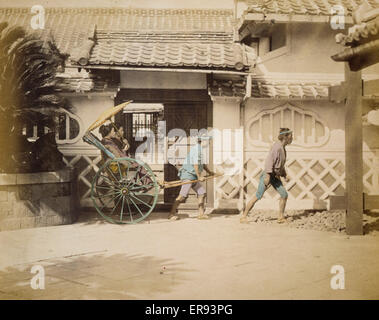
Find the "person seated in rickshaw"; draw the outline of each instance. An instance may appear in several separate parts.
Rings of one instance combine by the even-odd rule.
[[[129,157],[128,151],[130,146],[127,140],[123,136],[123,129],[118,129],[118,133],[116,133],[115,128],[113,124],[101,125],[98,132],[103,136],[101,142],[107,150],[109,150],[116,158],[120,158]],[[151,178],[148,175],[146,169],[139,165],[135,162],[124,163],[126,167],[130,166],[131,168],[138,169],[137,174],[143,185],[153,185]],[[103,161],[105,161],[109,158],[104,151],[101,151]]]
[[[117,145],[118,148],[124,152],[127,156],[128,157],[130,157],[130,145],[127,139],[124,138],[124,127],[117,124],[116,123],[114,127],[115,131],[115,135],[113,138],[111,138],[113,142]],[[118,132],[116,132],[117,129]]]

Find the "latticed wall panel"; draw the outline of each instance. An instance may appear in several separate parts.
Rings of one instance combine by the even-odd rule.
[[[299,201],[306,200],[326,200],[332,195],[344,195],[345,191],[345,157],[344,153],[333,154],[331,153],[322,156],[314,154],[312,158],[312,156],[292,152],[288,157],[286,168],[287,173],[290,180],[285,185],[289,195],[289,200],[295,200]],[[256,191],[259,183],[259,178],[264,167],[265,157],[253,152],[246,153],[244,169],[244,182],[243,189],[245,201],[249,201]],[[373,153],[365,153],[363,158],[364,160],[364,173],[363,178],[364,192],[368,194],[379,194],[379,174],[378,157]],[[269,188],[264,196],[267,199],[279,199],[279,195],[273,188]]]
[[[68,167],[69,166],[76,168],[78,176],[78,190],[80,201],[81,206],[84,207],[92,206],[92,201],[90,196],[92,181],[96,173],[101,167],[101,155],[97,152],[93,152],[95,153],[89,155],[69,154],[64,154],[64,161]]]
[[[342,126],[336,124],[335,119],[321,112],[317,113],[308,103],[307,108],[295,106],[290,103],[285,103],[271,109],[269,105],[264,105],[268,109],[263,110],[257,106],[251,105],[246,107],[249,115],[245,119],[245,134],[244,138],[243,165],[240,173],[233,176],[224,176],[215,180],[215,208],[233,208],[240,210],[256,193],[260,176],[264,168],[264,163],[271,145],[276,139],[274,132],[278,132],[280,127],[288,127],[294,129],[294,143],[287,148],[287,156],[286,169],[290,182],[284,183],[289,195],[287,208],[296,209],[327,209],[330,196],[345,194],[345,164],[344,137],[340,135]],[[375,149],[367,150],[363,151],[363,180],[364,192],[368,194],[379,194],[379,150]],[[256,208],[277,208],[277,201],[280,196],[271,186],[266,192],[262,200],[258,202]],[[218,169],[223,172],[223,165],[219,165]],[[343,116],[343,108],[340,112]]]
[[[233,175],[224,175],[215,179],[215,208],[231,209],[235,209],[242,210],[243,206],[243,202],[244,196],[242,187],[243,183],[243,172],[242,167],[240,171]],[[225,166],[221,165],[216,166],[216,171],[221,172],[225,172]]]
[[[309,154],[289,152],[286,168],[289,180],[285,185],[289,195],[289,199],[290,207],[301,209],[313,209],[315,203],[323,203],[326,205],[330,196],[337,195],[344,195],[345,191],[345,155],[343,152],[318,154],[317,153]],[[242,211],[243,204],[247,203],[257,191],[260,176],[262,173],[267,152],[246,152],[243,173],[230,176],[223,176],[215,180],[215,207],[229,209],[234,208]],[[363,170],[363,178],[364,192],[368,194],[379,194],[379,160],[378,153],[369,152],[365,152],[363,156],[364,163]],[[274,188],[270,187],[265,193],[263,199],[268,203],[272,200],[279,200],[279,195]],[[221,171],[224,167],[220,166],[216,168]]]

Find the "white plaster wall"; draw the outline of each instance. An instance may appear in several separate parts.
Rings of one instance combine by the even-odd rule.
[[[72,112],[80,118],[84,127],[84,133],[90,125],[97,120],[97,119],[103,111],[114,106],[114,99],[109,96],[93,96],[89,98],[83,95],[84,96],[71,96],[67,97],[73,107]],[[60,148],[64,152],[66,150],[78,149],[78,153],[82,149],[84,153],[86,149],[94,149],[86,143],[80,138],[75,144],[69,144],[61,145]],[[96,129],[92,132],[101,139],[101,135],[98,133],[98,129]]]
[[[302,109],[305,111],[310,110],[317,114],[330,129],[330,138],[324,145],[310,148],[291,145],[287,147],[288,154],[288,158],[295,159],[312,159],[324,161],[331,161],[338,160],[345,163],[345,113],[343,104],[335,104],[328,101],[291,101],[267,99],[251,99],[246,103],[245,114],[246,123],[263,110],[269,110],[280,106],[288,102],[294,106]],[[364,184],[370,194],[378,194],[379,190],[377,173],[379,160],[379,128],[371,126],[363,128],[363,147],[364,169],[365,174],[363,178]],[[313,200],[308,197],[301,200],[288,199],[287,209],[327,209],[329,204],[329,199],[320,199],[315,195]],[[245,162],[249,159],[255,160],[266,158],[269,147],[260,147],[248,143],[247,136],[245,142]],[[256,204],[256,209],[273,209],[273,199],[267,196]],[[367,167],[371,168],[371,173],[369,173]],[[263,161],[260,166],[263,168]],[[342,191],[338,191],[339,196]]]
[[[213,143],[213,159],[216,171],[224,173],[224,175],[214,180],[214,197],[215,201],[214,206],[217,210],[242,210],[242,194],[239,187],[243,182],[243,130],[240,124],[240,105],[241,99],[235,98],[213,97],[213,126],[219,134],[214,136]],[[234,190],[225,197],[225,185],[231,186]]]
[[[324,100],[304,101],[295,101],[260,99],[249,99],[246,104],[245,113],[245,123],[263,110],[269,110],[285,104],[288,102],[294,106],[304,110],[310,110],[317,114],[326,124],[330,130],[330,137],[328,141],[325,145],[315,148],[304,148],[292,146],[287,146],[288,150],[298,151],[317,150],[317,152],[344,151],[345,149],[345,120],[344,105],[332,103]],[[371,126],[363,128],[363,151],[376,151],[379,147],[379,134],[378,127]],[[254,147],[254,151],[261,151],[268,148]],[[251,147],[246,148],[251,149]]]
[[[239,150],[238,142],[241,142],[237,132],[241,128],[240,123],[240,99],[235,99],[225,98],[219,97],[221,98],[213,98],[213,128],[218,130],[216,131],[220,134],[219,138],[223,141],[217,142],[217,138],[216,136],[213,142],[213,146],[214,154],[229,151],[234,152]]]
[[[347,30],[335,30],[331,29],[330,25],[326,23],[292,23],[289,29],[290,34],[288,51],[284,54],[276,57],[264,62],[265,67],[271,72],[307,73],[323,73],[327,74],[340,73],[344,73],[344,63],[332,61],[331,56],[341,51],[345,48],[335,42],[335,35],[339,33],[347,33]],[[379,64],[363,70],[363,73],[379,75]]]
[[[215,128],[223,129],[226,128],[231,129],[235,129],[240,127],[240,102],[241,100],[237,98],[218,97],[216,98],[212,98],[213,102],[213,124]]]
[[[150,89],[207,89],[206,73],[175,72],[152,71],[121,71],[121,88]]]

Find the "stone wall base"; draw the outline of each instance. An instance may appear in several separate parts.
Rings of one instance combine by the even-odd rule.
[[[76,175],[74,169],[69,168],[54,172],[48,172],[25,174],[0,174],[0,231],[68,224],[75,222],[78,216],[79,210],[77,194]]]

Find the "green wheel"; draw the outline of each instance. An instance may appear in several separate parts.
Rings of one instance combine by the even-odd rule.
[[[145,219],[153,210],[156,204],[158,198],[159,188],[154,174],[149,166],[141,161],[130,158],[118,158],[114,159],[108,159],[96,174],[93,181],[91,189],[91,197],[95,207],[99,214],[111,223],[122,224],[135,224]]]

